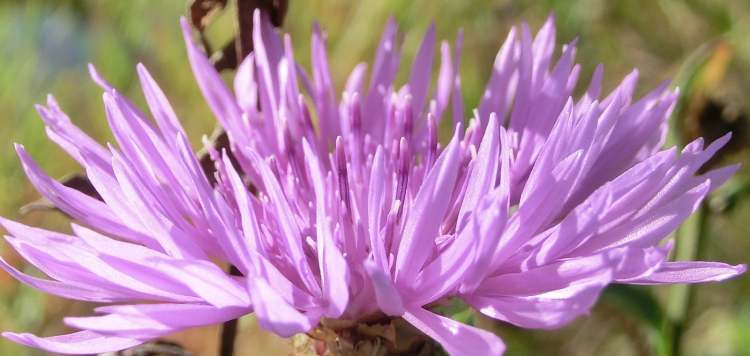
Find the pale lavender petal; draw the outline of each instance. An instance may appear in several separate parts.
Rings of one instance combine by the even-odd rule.
[[[396,40],[397,30],[397,25],[394,19],[390,18],[387,23],[375,56],[369,88],[366,96],[364,100],[363,112],[367,112],[375,117],[379,117],[385,113],[384,93],[391,87],[396,75],[400,59],[400,51]],[[378,129],[377,120],[369,120],[364,122],[366,131],[372,134],[376,139],[380,139],[382,135],[382,131]]]
[[[269,29],[267,25],[266,20],[259,9],[256,9],[253,15],[253,48],[258,80],[259,89],[259,96],[261,107],[264,111],[266,117],[264,121],[267,125],[273,127],[273,131],[270,132],[273,136],[265,138],[277,147],[281,147],[283,140],[283,131],[281,127],[282,121],[279,116],[281,102],[279,86],[279,82],[276,69],[282,56],[281,50],[276,49],[271,43],[275,34],[268,33],[274,29]]]
[[[257,251],[257,230],[255,217],[252,213],[249,205],[250,201],[249,193],[242,181],[238,173],[229,159],[225,154],[223,158],[223,163],[225,168],[227,177],[230,182],[240,214],[244,235],[235,232],[234,225],[226,226],[226,245],[224,249],[228,255],[233,255],[237,267],[246,272],[250,270],[252,265],[251,251]],[[233,218],[227,217],[228,220]]]
[[[122,157],[118,154],[114,154],[113,163],[113,169],[118,182],[128,202],[133,205],[136,214],[139,218],[145,229],[150,230],[161,247],[168,255],[180,258],[187,257],[205,258],[205,253],[200,249],[195,240],[184,238],[186,232],[164,217],[164,210],[157,205],[161,201],[153,195],[155,189],[138,174],[136,169],[130,165],[126,158]]]
[[[510,78],[514,71],[513,60],[513,53],[516,47],[516,29],[512,28],[497,55],[494,63],[492,73],[485,89],[478,108],[479,118],[481,120],[488,118],[491,113],[495,113],[502,122],[505,117],[508,106],[508,91],[513,90]]]
[[[404,304],[400,294],[390,277],[378,264],[369,259],[364,262],[365,269],[373,285],[376,300],[379,307],[385,314],[393,316],[399,316],[405,313]]]
[[[313,96],[316,102],[316,106],[319,115],[321,136],[327,144],[332,144],[334,138],[341,133],[340,123],[338,113],[336,106],[336,96],[329,68],[328,59],[325,46],[326,46],[324,36],[319,26],[315,23],[313,30],[311,49],[312,71],[315,91]]]
[[[93,290],[106,289],[122,297],[141,298],[152,298],[157,300],[180,301],[196,301],[189,295],[184,294],[179,290],[170,290],[171,284],[165,283],[157,286],[148,283],[147,281],[159,280],[151,278],[155,271],[145,268],[134,261],[126,261],[124,269],[122,265],[115,267],[89,246],[71,236],[28,227],[23,225],[2,219],[2,224],[14,237],[6,237],[7,241],[26,259],[31,262],[47,275],[62,282],[68,283],[73,287],[80,287]]]
[[[20,281],[33,287],[43,292],[58,296],[65,298],[93,302],[98,302],[102,303],[123,301],[130,298],[111,293],[105,290],[84,289],[86,288],[72,286],[68,284],[52,280],[48,280],[39,278],[25,274],[8,264],[4,259],[0,258],[0,266],[9,274]]]
[[[370,246],[375,262],[383,269],[387,268],[386,254],[380,233],[381,222],[383,219],[383,214],[386,184],[385,180],[378,177],[385,177],[385,167],[383,147],[379,146],[376,150],[373,160],[368,192],[368,223],[370,242]]]
[[[255,112],[258,108],[258,87],[256,82],[255,67],[255,57],[253,53],[250,53],[240,64],[237,69],[237,73],[234,79],[234,85],[235,95],[237,99],[237,103],[241,110],[245,112]]]
[[[1,334],[6,338],[17,343],[54,353],[71,354],[93,354],[113,352],[136,346],[145,341],[130,338],[105,335],[91,331],[80,331],[74,333],[49,337],[40,337],[26,333],[17,333],[5,332]]]
[[[467,187],[458,217],[457,228],[461,229],[468,214],[479,205],[480,200],[494,187],[498,173],[500,152],[499,133],[497,118],[494,113],[490,115],[489,122],[477,154],[477,158],[475,159],[468,178]]]
[[[132,232],[126,234],[118,233],[110,228],[103,228],[97,225],[89,224],[98,228],[103,231],[111,233],[122,237],[126,237],[130,240],[140,243],[153,249],[160,249],[158,241],[148,234],[146,229],[142,225],[139,218],[131,205],[126,198],[112,171],[110,160],[106,168],[100,167],[92,162],[93,158],[88,154],[84,152],[83,157],[86,170],[86,174],[90,182],[100,195],[102,199],[122,223],[128,227]],[[86,224],[87,221],[78,219]]]
[[[279,270],[279,268],[266,258],[259,255],[255,257],[256,273],[258,277],[265,279],[268,283],[274,287],[274,291],[284,300],[288,303],[301,309],[308,310],[314,309],[318,307],[320,300],[320,296],[314,296],[303,290],[304,286],[299,286],[294,283]]]
[[[461,79],[459,74],[460,62],[463,40],[463,31],[460,29],[456,37],[454,58],[453,59],[455,69],[455,78],[453,82],[452,95],[451,94],[452,111],[453,123],[456,124],[462,123],[464,119],[464,107],[462,95]]]
[[[505,321],[520,327],[540,329],[552,329],[562,327],[582,315],[589,313],[603,288],[602,284],[595,284],[590,288],[584,289],[574,296],[558,299],[517,296],[491,298],[479,296],[468,298],[469,304],[486,316]]]
[[[16,145],[16,151],[21,161],[27,176],[36,189],[46,198],[55,204],[59,208],[79,220],[89,225],[123,236],[133,235],[132,230],[120,223],[118,218],[114,215],[109,207],[100,201],[85,194],[75,189],[64,186],[44,173],[41,169],[31,158],[26,152],[22,145]]]
[[[321,283],[324,295],[329,304],[326,316],[331,317],[339,317],[345,311],[349,298],[349,290],[348,286],[349,276],[349,266],[341,251],[334,241],[329,225],[325,207],[325,191],[323,179],[318,160],[307,142],[303,140],[306,161],[315,193],[317,243],[318,261],[320,267]]]
[[[409,90],[412,96],[412,103],[415,115],[419,115],[422,110],[429,86],[429,82],[432,69],[432,64],[434,55],[435,39],[435,26],[433,22],[426,32],[413,63],[409,81]]]
[[[260,325],[265,329],[273,332],[282,337],[290,337],[298,333],[306,332],[313,328],[317,322],[317,318],[309,314],[304,314],[282,299],[265,280],[258,278],[248,278],[249,284],[248,286],[254,309]]]
[[[398,284],[406,283],[423,264],[427,259],[431,249],[429,247],[437,236],[440,221],[447,211],[450,195],[453,190],[457,172],[456,167],[459,157],[459,148],[458,136],[454,136],[451,142],[440,156],[423,183],[415,199],[414,207],[410,210],[399,246],[399,253],[396,260],[396,268],[395,277]]]
[[[180,21],[187,50],[189,60],[196,80],[204,96],[216,118],[220,121],[225,128],[231,130],[237,126],[236,121],[240,119],[240,112],[233,95],[224,83],[219,75],[203,53],[197,48],[193,41],[190,26],[184,16]]]
[[[309,292],[314,294],[319,291],[319,287],[317,283],[314,279],[308,262],[303,250],[301,232],[292,212],[292,208],[278,180],[273,174],[267,162],[255,154],[251,152],[251,159],[254,164],[261,175],[265,189],[265,193],[269,196],[271,205],[274,210],[279,222],[283,237],[284,249],[290,259],[300,278],[305,284]]]
[[[218,308],[239,307],[246,307],[250,305],[250,300],[247,294],[246,288],[238,281],[229,277],[217,266],[211,262],[200,260],[175,260],[152,258],[154,265],[159,268],[169,272],[172,276],[210,304]]]
[[[86,151],[97,157],[97,163],[105,167],[108,161],[109,153],[104,147],[95,141],[76,126],[71,121],[67,116],[60,108],[53,96],[49,95],[47,99],[47,107],[37,105],[36,108],[45,123],[48,137],[62,148],[80,163],[83,163],[81,159],[81,152]]]
[[[588,312],[596,301],[603,288],[612,281],[612,271],[607,257],[602,255],[578,260],[572,260],[520,273],[503,275],[488,279],[476,294],[465,298],[468,303],[485,315],[512,323],[519,326],[530,328],[554,328],[559,327]]]
[[[576,251],[581,253],[601,251],[605,249],[628,245],[633,246],[648,246],[659,242],[680,225],[686,218],[696,210],[710,188],[710,181],[705,181],[663,207],[655,209],[645,216],[612,229],[604,236],[591,240]]]
[[[543,76],[548,69],[549,63],[554,52],[556,43],[555,42],[556,32],[554,15],[550,15],[547,19],[544,24],[535,37],[533,42],[534,64],[534,69],[533,78],[537,86],[542,86]]]
[[[411,307],[403,316],[406,320],[418,329],[439,342],[444,349],[452,356],[470,356],[475,355],[479,352],[485,355],[499,355],[503,354],[505,350],[505,346],[499,337],[488,331],[473,327],[433,313],[426,310],[420,307]]]
[[[171,259],[166,255],[140,245],[116,240],[107,237],[94,231],[72,223],[72,229],[78,237],[96,252],[98,258],[116,270],[124,270],[141,281],[153,286],[158,286],[162,290],[185,296],[183,300],[189,300],[194,294],[180,282],[174,279],[169,271],[160,269],[153,263],[153,259]]]
[[[185,134],[179,122],[175,113],[161,89],[156,83],[143,64],[138,64],[137,70],[146,101],[157,124],[165,138],[173,138],[177,136],[178,132]]]
[[[64,319],[66,325],[79,329],[89,330],[99,333],[137,339],[150,339],[176,332],[188,328],[219,323],[236,318],[249,312],[249,308],[217,308],[206,305],[182,304],[138,304],[134,305],[116,305],[96,308],[97,313],[107,313],[103,316],[81,317],[68,317]]]
[[[628,247],[612,250],[612,255],[619,254],[622,256],[622,260],[615,269],[614,274],[615,281],[619,283],[627,283],[628,281],[638,279],[651,274],[658,270],[667,259],[670,252],[673,246],[673,241],[670,242],[664,246],[657,246],[646,248]]]
[[[682,283],[693,283],[716,282],[732,278],[744,273],[747,268],[744,264],[734,266],[718,262],[686,261],[680,261],[676,262],[664,262],[659,269],[650,275],[640,278],[626,281],[629,284],[639,284],[652,285]]]
[[[413,293],[418,294],[416,300],[408,300],[410,304],[424,305],[455,289],[472,266],[476,257],[480,235],[480,229],[478,219],[473,219],[464,230],[470,233],[459,235],[432,261],[425,266],[416,282],[409,285],[400,285],[400,289],[407,290],[414,289]]]
[[[474,215],[473,220],[473,231],[466,231],[475,235],[478,240],[476,249],[477,251],[475,260],[466,275],[461,279],[460,292],[465,294],[470,293],[480,286],[486,277],[492,273],[491,265],[496,251],[503,247],[502,232],[506,226],[507,221],[509,193],[506,187],[500,186],[481,202],[481,210]],[[507,174],[507,169],[503,171]]]
[[[456,77],[450,46],[447,41],[443,41],[440,48],[441,58],[441,63],[435,90],[434,99],[436,106],[434,114],[436,123],[440,123],[445,109],[448,105],[451,99],[451,95]]]
[[[569,292],[575,293],[579,288],[576,284],[589,280],[600,282],[612,277],[612,271],[622,257],[620,254],[613,257],[607,254],[599,254],[590,256],[565,260],[525,271],[501,274],[488,278],[476,292],[476,294],[502,296],[514,295],[527,296],[546,294],[551,297],[552,292],[562,296]]]

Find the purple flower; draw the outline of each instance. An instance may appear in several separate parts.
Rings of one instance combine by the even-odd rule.
[[[669,244],[661,241],[695,210],[707,193],[727,180],[738,169],[735,165],[696,175],[699,168],[728,141],[728,135],[705,148],[699,139],[681,151],[661,149],[677,93],[664,85],[634,101],[637,72],[630,73],[613,92],[599,100],[603,68],[599,67],[583,96],[573,98],[580,68],[574,64],[575,43],[567,44],[555,61],[555,31],[552,17],[534,37],[525,25],[511,31],[497,56],[487,88],[472,118],[465,123],[459,76],[461,36],[454,46],[441,42],[438,81],[430,91],[436,32],[430,27],[413,62],[407,83],[398,88],[394,82],[400,61],[395,22],[387,23],[368,79],[364,63],[354,68],[338,103],[329,70],[323,34],[315,27],[312,39],[312,71],[309,75],[296,63],[288,35],[281,39],[257,11],[254,24],[254,50],[239,67],[232,92],[193,42],[186,20],[181,21],[196,80],[215,116],[229,135],[235,165],[226,152],[210,151],[217,169],[215,186],[206,178],[168,101],[142,65],[137,70],[153,122],[91,69],[95,81],[104,88],[105,111],[118,146],[99,144],[76,128],[52,99],[38,109],[47,126],[48,136],[81,163],[103,202],[66,187],[44,174],[19,145],[17,150],[29,179],[46,198],[83,225],[73,224],[73,235],[39,229],[2,219],[10,244],[50,279],[28,276],[2,261],[3,268],[18,279],[45,292],[73,299],[113,304],[97,308],[98,316],[65,318],[66,324],[81,331],[66,335],[43,338],[29,334],[3,333],[10,340],[57,353],[96,353],[124,349],[184,328],[218,323],[254,312],[261,326],[285,337],[315,329],[322,318],[354,320],[377,313],[404,319],[440,343],[451,355],[501,354],[505,347],[495,334],[435,314],[429,307],[455,296],[488,316],[526,328],[555,328],[589,311],[603,288],[611,283],[652,284],[718,281],[738,275],[746,268],[715,262],[668,262]],[[452,116],[453,136],[444,147],[437,138],[445,116]],[[242,276],[229,276],[215,263],[219,260],[237,267]]]

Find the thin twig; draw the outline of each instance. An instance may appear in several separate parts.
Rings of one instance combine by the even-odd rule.
[[[232,319],[223,323],[221,331],[220,348],[220,356],[233,356],[234,347],[237,331],[238,319]],[[239,270],[235,266],[231,265],[229,269],[229,274],[233,276],[240,276],[241,274]]]

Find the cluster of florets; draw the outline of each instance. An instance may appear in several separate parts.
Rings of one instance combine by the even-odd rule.
[[[354,320],[376,313],[406,320],[455,355],[500,354],[505,347],[496,335],[434,313],[430,308],[449,298],[459,298],[485,315],[523,327],[552,329],[588,312],[604,287],[611,283],[688,283],[721,280],[744,272],[744,267],[711,262],[667,262],[670,245],[660,242],[697,208],[706,194],[729,178],[736,165],[697,175],[698,169],[728,140],[726,136],[704,149],[701,140],[689,144],[679,155],[675,149],[661,150],[669,116],[678,94],[664,85],[634,101],[637,71],[601,100],[602,67],[597,68],[583,96],[573,97],[580,69],[574,62],[575,43],[567,44],[555,61],[555,27],[552,18],[533,36],[526,25],[511,31],[496,58],[484,95],[470,118],[465,118],[459,76],[461,39],[441,43],[439,72],[433,89],[430,85],[436,44],[434,26],[429,29],[414,60],[407,83],[399,88],[394,83],[400,60],[396,23],[388,22],[368,78],[365,64],[357,66],[348,78],[339,103],[329,71],[324,37],[317,27],[312,35],[312,71],[308,74],[295,61],[289,36],[282,37],[256,12],[254,27],[254,51],[238,68],[231,91],[193,41],[186,21],[182,21],[190,61],[200,89],[231,142],[229,152],[208,148],[216,168],[216,176],[206,177],[168,100],[142,65],[137,67],[151,120],[91,69],[95,81],[102,86],[107,117],[117,144],[104,147],[75,127],[52,99],[39,109],[49,136],[81,164],[101,200],[60,184],[42,172],[20,145],[17,150],[29,179],[44,196],[77,221],[69,235],[2,220],[11,246],[51,279],[27,276],[3,261],[3,268],[20,280],[46,292],[71,299],[114,304],[97,308],[98,316],[65,318],[66,324],[82,331],[46,339],[28,334],[4,333],[11,340],[58,353],[95,353],[123,349],[189,327],[218,323],[253,312],[261,326],[285,337],[314,330],[322,318]],[[449,143],[442,145],[438,139],[440,128],[453,128]],[[224,272],[230,263],[240,272],[238,277]]]

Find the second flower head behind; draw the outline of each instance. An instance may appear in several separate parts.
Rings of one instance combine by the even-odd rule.
[[[575,43],[569,43],[557,57],[553,17],[534,36],[526,25],[512,29],[496,57],[486,90],[471,118],[465,118],[459,77],[461,36],[453,46],[443,41],[437,50],[434,26],[428,30],[411,66],[408,81],[399,88],[394,81],[401,61],[395,22],[387,23],[370,72],[363,63],[352,71],[340,96],[333,86],[322,32],[314,28],[311,45],[312,67],[308,74],[296,63],[289,36],[280,37],[259,12],[254,13],[254,52],[240,64],[231,91],[195,44],[186,21],[182,21],[189,58],[200,89],[231,142],[231,152],[209,150],[217,171],[210,180],[204,173],[171,106],[144,66],[137,69],[153,121],[92,70],[94,80],[103,87],[106,113],[117,144],[104,147],[75,127],[52,99],[39,109],[49,136],[83,166],[101,201],[58,183],[41,171],[20,145],[16,147],[30,181],[42,194],[83,225],[74,224],[72,236],[2,220],[10,245],[51,279],[34,278],[2,263],[7,272],[40,290],[67,298],[112,304],[96,309],[98,316],[65,318],[66,324],[82,331],[47,338],[4,332],[6,338],[30,346],[61,353],[98,353],[123,349],[190,327],[218,323],[253,312],[262,327],[285,337],[318,329],[322,319],[361,320],[376,315],[401,318],[441,344],[451,355],[501,354],[504,343],[494,334],[435,313],[433,307],[457,297],[487,316],[527,328],[556,328],[589,311],[603,288],[612,283],[651,284],[719,281],[743,273],[745,268],[716,262],[669,262],[670,243],[661,242],[699,206],[706,194],[727,180],[737,169],[736,165],[698,174],[699,169],[728,139],[728,135],[705,148],[699,139],[680,151],[661,149],[677,94],[665,84],[638,99],[633,99],[638,73],[633,71],[609,95],[601,96],[602,67],[597,68],[583,96],[573,97],[580,69],[574,62]],[[454,127],[451,140],[443,145],[438,141],[439,127]],[[216,261],[236,266],[241,276],[228,276]],[[440,63],[436,84],[429,84],[437,51]]]

